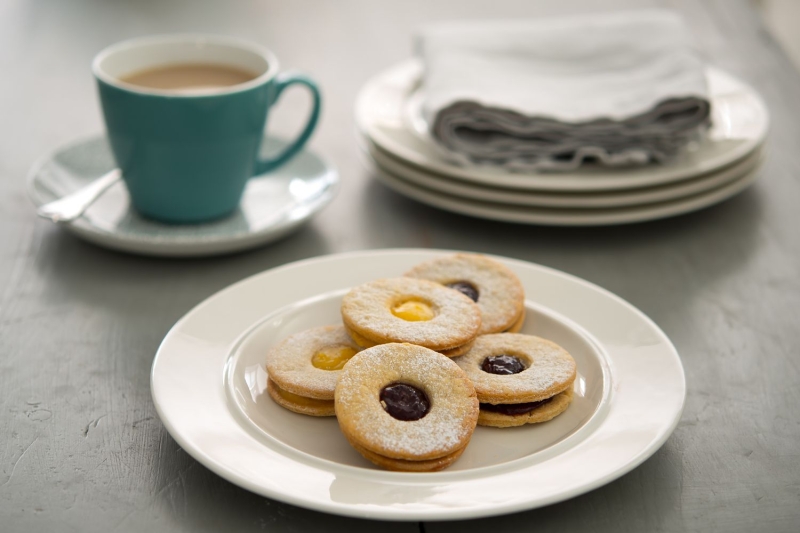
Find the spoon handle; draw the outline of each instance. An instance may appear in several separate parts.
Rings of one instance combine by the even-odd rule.
[[[110,187],[121,179],[121,173],[119,169],[114,169],[86,186],[59,199],[40,206],[37,211],[38,215],[57,223],[64,223],[72,221],[81,216],[88,207]]]

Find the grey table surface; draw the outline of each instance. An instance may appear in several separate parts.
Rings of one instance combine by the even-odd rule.
[[[136,1],[4,0],[0,5],[0,408],[0,531],[409,531],[446,532],[497,531],[796,531],[800,530],[800,233],[800,78],[746,1],[607,2],[453,1]],[[326,515],[255,496],[211,473],[181,450],[158,420],[149,393],[149,371],[156,348],[173,323],[197,302],[243,277],[290,261],[341,251],[392,247],[429,247],[472,250],[529,260],[575,274],[617,293],[650,315],[670,336],[681,353],[689,386],[683,419],[667,443],[639,468],[606,486],[566,502],[514,515],[461,522],[381,523]],[[673,219],[621,227],[565,229],[501,224],[445,213],[400,197],[375,182],[360,160],[354,134],[353,101],[360,86],[373,74],[410,55],[410,34],[418,23],[434,19],[534,16],[618,8],[660,4],[683,12],[708,60],[751,82],[764,96],[773,118],[767,161],[757,186],[714,208]],[[126,255],[91,246],[35,216],[24,192],[24,177],[34,160],[68,140],[103,131],[89,64],[95,53],[112,42],[144,34],[189,31],[215,32],[256,40],[275,50],[284,66],[304,70],[319,80],[325,92],[324,117],[311,146],[338,164],[344,183],[339,197],[306,228],[281,241],[250,253],[196,260],[163,260]],[[300,94],[287,96],[276,116],[276,131],[291,132],[308,102]]]

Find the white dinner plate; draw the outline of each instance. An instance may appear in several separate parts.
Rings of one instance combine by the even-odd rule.
[[[421,76],[421,64],[415,60],[408,60],[377,75],[364,86],[356,100],[356,121],[360,132],[383,150],[411,165],[456,179],[489,186],[550,191],[597,191],[644,187],[674,182],[715,171],[739,161],[763,144],[767,134],[769,119],[766,107],[756,91],[737,78],[716,68],[708,68],[709,89],[712,106],[712,127],[706,140],[681,155],[668,165],[648,165],[623,169],[612,169],[590,164],[574,172],[554,173],[515,173],[488,165],[460,165],[448,159],[446,155],[426,133],[426,126],[421,118],[415,119],[415,103],[420,99],[415,95]]]
[[[578,208],[550,208],[504,204],[462,198],[417,185],[384,169],[375,165],[375,178],[396,192],[425,204],[456,213],[482,218],[506,222],[560,226],[594,226],[624,224],[648,221],[680,215],[701,209],[723,201],[741,192],[755,182],[759,175],[759,168],[752,170],[725,184],[706,191],[672,200],[641,205],[613,208],[584,209]]]
[[[377,165],[386,171],[413,184],[446,194],[472,200],[513,205],[552,208],[614,208],[668,201],[686,197],[714,189],[739,178],[755,169],[763,159],[762,149],[758,149],[740,161],[717,171],[694,178],[652,187],[583,193],[577,192],[565,193],[492,187],[449,178],[443,175],[427,172],[405,163],[382,150],[366,138],[364,148]]]
[[[151,381],[153,399],[160,418],[181,447],[214,472],[236,484],[263,496],[320,511],[365,518],[404,520],[461,519],[521,511],[568,499],[614,480],[643,462],[662,445],[678,423],[685,398],[685,379],[678,353],[663,332],[645,315],[620,298],[588,282],[553,269],[513,259],[497,258],[519,275],[526,292],[527,319],[522,332],[550,338],[570,351],[578,364],[573,403],[565,413],[550,422],[509,429],[478,427],[462,457],[448,470],[435,473],[405,473],[382,471],[362,458],[344,439],[335,419],[297,415],[274,404],[266,392],[265,354],[268,348],[289,335],[314,326],[340,323],[340,298],[351,287],[377,278],[398,276],[418,263],[449,252],[399,249],[362,252],[319,257],[286,265],[252,276],[211,296],[180,319],[164,338],[153,363]]]
[[[85,240],[111,249],[145,255],[179,257],[216,255],[249,249],[269,243],[297,229],[332,200],[338,188],[339,176],[335,168],[311,150],[305,148],[287,163],[266,175],[253,177],[247,184],[239,208],[230,216],[206,223],[196,224],[165,224],[142,217],[130,205],[128,192],[123,182],[116,183],[89,207],[80,218],[62,226]],[[114,168],[115,163],[105,136],[96,136],[63,146],[46,155],[31,169],[28,179],[28,195],[37,207],[78,190]],[[262,148],[264,152],[273,153],[287,144],[283,140],[265,137]]]

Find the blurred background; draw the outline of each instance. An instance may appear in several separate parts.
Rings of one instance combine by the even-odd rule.
[[[796,0],[753,0],[756,7],[760,11],[769,30],[786,51],[796,66],[800,67],[800,32],[798,28],[800,24],[800,3]]]

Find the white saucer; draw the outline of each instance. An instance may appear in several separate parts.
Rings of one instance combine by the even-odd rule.
[[[722,185],[706,191],[672,200],[641,205],[613,208],[583,209],[564,209],[514,205],[467,199],[420,186],[377,166],[375,176],[383,183],[395,191],[425,204],[456,213],[487,219],[507,222],[561,226],[593,226],[623,224],[647,221],[674,216],[701,209],[722,201],[740,192],[752,184],[759,177],[758,167]]]
[[[740,161],[717,171],[694,178],[658,186],[636,189],[626,189],[583,193],[579,192],[553,192],[533,190],[517,190],[500,187],[492,187],[450,178],[444,175],[424,171],[415,166],[409,165],[387,153],[365,138],[363,147],[378,167],[408,182],[441,193],[471,200],[512,205],[554,208],[618,208],[674,200],[705,192],[736,180],[757,167],[764,158],[761,147]]]
[[[297,262],[258,274],[224,289],[190,311],[168,332],[155,357],[151,377],[152,394],[159,416],[181,447],[215,473],[257,494],[311,509],[356,517],[399,520],[460,519],[514,512],[562,501],[612,481],[640,464],[662,445],[679,421],[685,397],[685,380],[678,353],[663,332],[642,313],[618,297],[590,283],[555,270],[517,260],[498,258],[519,275],[529,299],[526,303],[528,318],[522,332],[548,337],[570,350],[578,365],[574,404],[561,416],[548,423],[508,429],[478,427],[464,455],[447,471],[429,474],[386,472],[373,467],[346,443],[334,418],[305,417],[276,406],[264,391],[267,377],[264,369],[266,349],[288,335],[313,326],[339,323],[341,296],[351,287],[374,279],[400,275],[414,265],[449,252],[430,250],[382,250],[328,256]]]
[[[130,207],[127,190],[122,182],[113,186],[88,208],[82,217],[63,227],[90,242],[121,251],[154,256],[203,256],[223,254],[260,246],[277,239],[297,228],[330,202],[335,195],[339,179],[336,169],[308,149],[302,151],[288,163],[267,175],[256,177],[248,182],[240,207],[229,217],[208,223],[189,225],[169,225],[143,218]],[[55,200],[80,188],[112,169],[115,164],[105,137],[92,137],[61,147],[45,157],[31,169],[28,179],[28,194],[36,206]],[[277,139],[265,139],[262,148],[266,153],[278,150],[287,143]]]
[[[511,173],[492,166],[460,166],[447,158],[427,134],[427,126],[418,111],[419,95],[415,96],[421,74],[421,64],[415,60],[408,60],[376,76],[364,86],[356,101],[356,120],[361,133],[389,154],[425,171],[446,175],[451,178],[489,186],[550,191],[596,191],[643,187],[675,182],[711,172],[730,165],[750,154],[765,141],[769,122],[768,112],[759,94],[740,80],[716,68],[708,68],[709,89],[712,102],[712,127],[707,140],[685,153],[670,165],[650,165],[626,169],[611,169],[593,166],[566,173]]]

